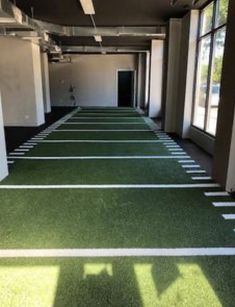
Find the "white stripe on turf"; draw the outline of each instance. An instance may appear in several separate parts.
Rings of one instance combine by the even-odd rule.
[[[214,207],[235,207],[235,202],[214,202],[212,203]]]
[[[183,189],[190,188],[188,189],[195,188],[217,188],[221,186],[218,184],[213,183],[209,183],[207,184],[115,184],[87,185],[89,184],[84,185],[80,184],[81,185],[0,185],[0,190],[3,189],[58,189]]]
[[[195,161],[193,160],[180,160],[177,162],[182,163],[195,163]],[[181,156],[181,158],[182,158],[182,157]]]
[[[62,257],[65,258],[100,257],[167,257],[182,257],[205,256],[235,256],[235,247],[221,247],[209,248],[203,247],[205,248],[107,248],[73,249],[9,249],[0,249],[0,258],[49,258],[53,257],[58,258]]]
[[[229,220],[235,220],[235,214],[224,214],[222,215],[224,219]]]
[[[225,196],[229,196],[229,193],[227,192],[205,192],[204,195],[208,197],[213,197],[216,196],[214,197],[220,196],[218,197],[222,196],[220,197]]]
[[[166,148],[170,151],[173,152],[176,151],[174,152],[179,151],[183,151],[183,149],[179,148]]]
[[[19,148],[14,150],[16,152],[27,152],[30,150],[26,148]]]
[[[34,146],[26,145],[22,145],[18,147],[24,149],[25,148],[26,149],[30,149],[34,148]]]
[[[73,122],[69,121],[71,122],[66,122],[61,125],[67,124],[70,125],[89,125],[87,124],[96,125],[120,125],[118,124],[123,125],[130,125],[128,124],[133,125],[133,124],[136,125],[146,125],[145,122]]]
[[[9,161],[6,163],[10,164],[14,164],[16,162],[14,161]]]
[[[38,141],[41,143],[162,143],[162,141],[158,140],[70,140],[66,139],[68,140],[46,140]]]
[[[205,176],[201,177],[192,177],[192,180],[212,180],[212,177],[208,176]]]
[[[29,141],[23,144],[27,146],[28,145],[32,146],[30,145],[35,146],[37,145],[37,143]]]
[[[58,130],[54,130],[54,132],[148,132],[152,132],[151,130],[147,129],[115,129],[56,129]]]
[[[191,174],[199,174],[206,173],[206,171],[204,170],[187,170],[186,173]]]
[[[200,166],[198,165],[182,165],[182,168],[200,168]]]
[[[22,152],[13,152],[9,154],[9,156],[22,156],[26,153]],[[16,158],[17,157],[15,157],[15,158]]]
[[[53,157],[47,156],[49,157],[41,156],[26,156],[22,157],[15,157],[15,159],[34,160],[96,160],[111,159],[109,160],[116,159],[178,159],[181,157],[173,156],[61,156]]]
[[[131,116],[120,116],[122,117],[116,116],[89,116],[91,117],[87,116],[78,116],[80,117],[73,116],[75,117],[70,117],[70,119],[107,119],[111,118],[116,119],[138,119],[142,118],[137,116],[136,118]]]

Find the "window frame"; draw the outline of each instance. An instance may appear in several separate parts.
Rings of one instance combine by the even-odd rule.
[[[215,49],[215,36],[219,31],[227,26],[227,21],[219,26],[216,26],[216,20],[219,0],[210,0],[203,5],[200,9],[197,36],[196,58],[194,78],[193,99],[193,105],[191,122],[191,126],[214,138],[215,138],[217,133],[213,134],[207,131],[208,124],[209,118],[208,116],[209,110],[210,95],[212,80],[213,58],[214,53]],[[211,40],[209,56],[208,70],[207,85],[206,98],[205,105],[205,109],[204,128],[201,128],[195,125],[194,122],[196,107],[196,100],[197,82],[199,62],[200,52],[200,44],[202,40],[206,38],[206,37],[210,37]],[[212,3],[214,3],[213,7],[212,26],[210,31],[202,35],[200,34],[201,30],[202,22],[202,12]]]

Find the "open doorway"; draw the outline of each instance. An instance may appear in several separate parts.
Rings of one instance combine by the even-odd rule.
[[[118,73],[117,84],[117,97],[118,107],[132,107],[134,106],[134,102],[135,82],[135,71],[133,70],[118,70],[117,75]]]

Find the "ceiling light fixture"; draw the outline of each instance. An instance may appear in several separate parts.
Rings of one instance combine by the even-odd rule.
[[[93,4],[92,0],[80,0],[81,5],[84,12],[84,14],[89,15],[94,15],[95,13],[94,5]]]
[[[102,37],[99,35],[95,35],[94,38],[96,42],[102,42]]]

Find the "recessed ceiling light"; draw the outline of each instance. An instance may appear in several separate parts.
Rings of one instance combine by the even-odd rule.
[[[92,0],[80,0],[80,2],[84,12],[84,14],[89,15],[94,15],[95,13],[94,5],[93,4]]]
[[[99,35],[95,35],[94,38],[96,42],[102,42],[102,37]]]

